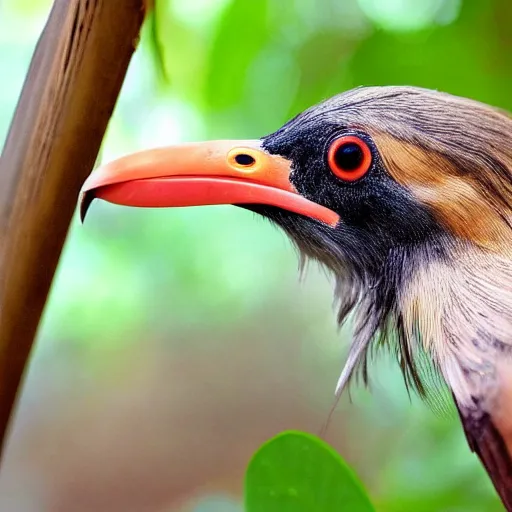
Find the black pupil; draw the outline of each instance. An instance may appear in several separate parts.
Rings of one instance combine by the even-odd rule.
[[[235,161],[239,164],[244,166],[248,166],[252,165],[255,161],[255,160],[251,155],[245,154],[237,154],[235,157]]]
[[[362,150],[358,144],[349,142],[340,146],[336,151],[334,157],[335,162],[338,167],[343,170],[349,171],[356,170],[361,164],[363,160],[364,155]]]

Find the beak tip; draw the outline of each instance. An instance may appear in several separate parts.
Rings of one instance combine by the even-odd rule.
[[[80,217],[81,223],[83,224],[90,206],[94,200],[95,196],[93,191],[87,191],[81,193],[80,203],[79,207]]]

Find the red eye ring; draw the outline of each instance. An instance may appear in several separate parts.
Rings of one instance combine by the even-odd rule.
[[[359,179],[365,175],[371,167],[372,161],[372,153],[367,143],[357,136],[344,136],[335,140],[331,145],[329,149],[327,158],[330,169],[340,179],[351,182]]]

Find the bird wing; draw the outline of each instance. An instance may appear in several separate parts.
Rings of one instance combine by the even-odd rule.
[[[506,443],[492,419],[490,415],[477,409],[467,409],[461,406],[455,401],[461,420],[468,443],[472,451],[477,454],[488,474],[507,511],[512,511],[512,460],[507,448]]]

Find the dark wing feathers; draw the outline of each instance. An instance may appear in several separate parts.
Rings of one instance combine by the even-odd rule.
[[[503,438],[494,424],[491,417],[486,413],[478,413],[477,410],[467,410],[461,407],[456,403],[465,434],[469,445],[472,451],[479,457],[487,472],[507,511],[512,512],[512,461]]]

